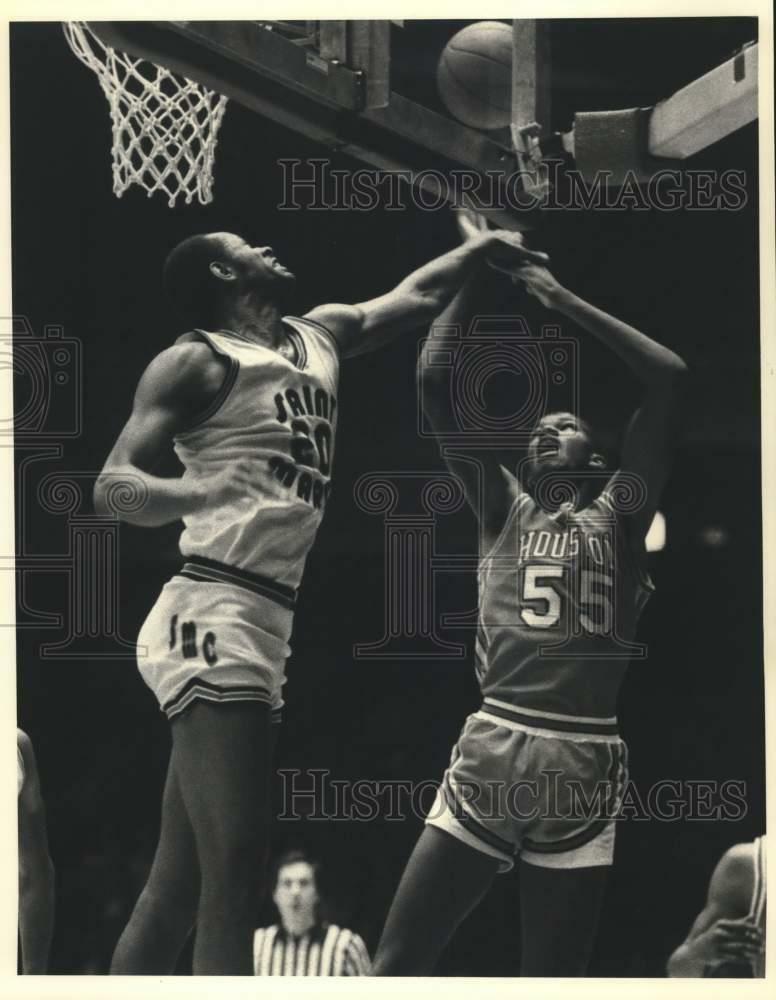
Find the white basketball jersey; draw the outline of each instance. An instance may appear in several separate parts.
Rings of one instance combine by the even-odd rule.
[[[330,333],[310,320],[284,317],[285,330],[296,349],[296,362],[231,331],[194,331],[229,361],[229,371],[217,397],[191,428],[175,437],[174,447],[189,476],[211,476],[239,461],[249,463],[253,478],[250,490],[232,501],[206,507],[184,518],[184,530],[180,539],[180,552],[186,557],[199,557],[252,572],[294,589],[301,580],[306,557],[313,542],[329,495],[337,415],[338,351]]]

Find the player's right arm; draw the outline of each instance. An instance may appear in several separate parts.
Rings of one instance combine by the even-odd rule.
[[[38,975],[47,973],[49,954],[54,922],[55,884],[54,869],[49,852],[44,807],[35,757],[30,739],[23,731],[17,730],[17,743],[24,762],[24,782],[18,797],[19,912],[19,937],[21,950],[22,972],[26,975]]]
[[[197,416],[205,410],[221,388],[225,375],[225,362],[203,342],[187,342],[172,346],[154,358],[143,374],[137,388],[130,417],[118,437],[95,484],[94,503],[98,513],[117,513],[121,519],[140,526],[155,527],[178,520],[219,499],[223,493],[246,486],[244,469],[231,467],[208,479],[189,477],[161,477],[153,474],[153,470],[163,456],[170,452],[175,435],[189,427]],[[137,496],[138,503],[126,499]]]
[[[446,352],[460,347],[460,331],[468,329],[475,315],[480,297],[477,291],[484,275],[476,271],[467,280],[448,306],[442,311],[433,324],[420,353],[417,370],[418,388],[425,416],[442,447],[446,436],[460,434],[460,424],[452,379],[453,364],[438,361]],[[443,457],[450,471],[459,479],[468,502],[481,524],[485,535],[497,533],[503,523],[509,504],[508,484],[495,450],[467,448],[463,445],[443,447]]]
[[[705,907],[697,917],[686,939],[669,958],[667,965],[668,977],[699,978],[713,974],[717,966],[729,964],[745,964],[754,960],[763,948],[762,934],[756,924],[747,916],[753,875],[750,845],[736,845],[723,856],[712,875]]]
[[[493,260],[485,258],[467,278],[451,301],[435,320],[421,350],[417,371],[418,389],[426,418],[440,442],[448,435],[460,433],[452,380],[453,365],[437,361],[449,344],[449,350],[460,348],[460,333],[469,329],[478,311],[483,305],[482,284],[487,285],[487,266],[502,270]],[[467,501],[477,517],[486,537],[500,531],[508,510],[511,498],[509,481],[499,461],[496,451],[485,448],[464,450],[464,446],[450,446],[443,449],[443,456],[449,469],[461,482]],[[464,245],[469,245],[489,232],[485,219],[473,211],[457,210],[456,220]],[[519,242],[522,238],[516,233],[511,237]]]

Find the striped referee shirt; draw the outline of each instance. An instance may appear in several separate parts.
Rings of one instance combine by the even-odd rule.
[[[256,930],[253,945],[254,975],[317,976],[358,976],[369,975],[371,966],[369,956],[363,941],[356,933],[333,924],[315,924],[307,933],[298,937],[289,933],[279,924]]]

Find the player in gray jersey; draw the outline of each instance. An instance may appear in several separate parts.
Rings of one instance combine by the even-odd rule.
[[[480,258],[499,250],[514,262],[539,259],[510,234],[485,234],[418,269],[386,295],[358,305],[323,304],[300,318],[283,315],[296,279],[268,247],[254,247],[235,234],[213,233],[187,239],[166,260],[165,283],[189,327],[187,332],[152,361],[141,378],[130,417],[112,449],[95,487],[95,508],[146,528],[182,520],[182,568],[163,590],[140,632],[138,650],[140,672],[171,721],[172,751],[163,798],[160,839],[150,875],[114,954],[112,972],[120,974],[170,974],[194,923],[197,927],[193,964],[194,974],[251,974],[251,941],[263,874],[255,861],[266,853],[272,747],[271,724],[278,716],[297,587],[329,494],[337,416],[338,359],[377,348],[404,331],[427,322],[447,304]],[[158,460],[173,448],[185,466],[183,477],[163,478],[153,473]]]
[[[627,774],[627,751],[617,729],[616,700],[641,608],[652,587],[645,570],[645,537],[667,474],[677,391],[686,367],[675,353],[564,289],[544,266],[529,262],[512,276],[549,309],[556,310],[611,349],[643,384],[643,397],[625,432],[620,469],[609,475],[588,425],[573,413],[547,413],[539,420],[513,473],[500,464],[497,450],[462,446],[451,364],[438,364],[439,356],[452,356],[457,334],[488,308],[476,295],[481,279],[474,273],[438,319],[421,355],[418,375],[426,415],[440,440],[458,432],[457,443],[442,450],[449,467],[459,478],[479,524],[479,621],[476,644],[476,671],[483,697],[481,708],[466,720],[422,835],[410,859],[389,913],[374,965],[376,975],[427,975],[458,925],[482,897],[496,874],[520,862],[521,974],[527,976],[576,976],[585,974],[594,939],[608,866],[612,864],[616,815]],[[476,238],[482,225],[475,215],[459,215],[464,236]]]

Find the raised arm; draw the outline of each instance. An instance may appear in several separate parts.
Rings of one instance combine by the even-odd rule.
[[[55,882],[54,870],[49,851],[44,808],[35,756],[29,737],[23,731],[17,730],[17,743],[24,765],[24,782],[18,798],[19,905],[19,934],[23,975],[40,975],[47,973],[49,954],[54,924]]]
[[[729,850],[719,862],[711,878],[705,907],[697,917],[686,939],[668,959],[667,972],[669,977],[696,978],[712,975],[719,966],[745,964],[756,958],[764,946],[762,935],[756,925],[747,915],[753,877],[753,869],[750,845],[737,845]]]
[[[496,257],[517,266],[522,263],[547,261],[546,255],[524,248],[519,234],[496,230],[479,233],[459,247],[433,260],[412,273],[388,293],[372,300],[355,305],[330,304],[316,307],[307,316],[327,327],[338,342],[343,356],[352,356],[375,350],[407,330],[430,323],[448,304],[466,279],[479,264],[490,257]]]
[[[461,482],[468,502],[480,522],[486,535],[496,532],[503,522],[509,502],[508,483],[500,465],[497,451],[485,447],[474,448],[463,445],[444,447],[445,436],[461,433],[452,377],[453,364],[439,362],[440,355],[461,348],[460,332],[468,329],[478,310],[485,306],[481,285],[488,275],[482,274],[480,268],[468,277],[459,292],[436,319],[420,352],[417,371],[418,389],[426,418],[438,439],[447,467]]]
[[[226,362],[216,356],[205,343],[191,342],[173,346],[156,357],[144,372],[136,391],[132,412],[108,457],[95,485],[94,502],[98,513],[117,513],[121,519],[140,526],[153,527],[175,521],[196,510],[206,502],[212,503],[215,494],[241,482],[241,470],[229,467],[221,474],[206,481],[183,477],[158,477],[152,471],[163,456],[171,451],[174,436],[187,427],[214,399],[223,384]],[[140,495],[142,503],[126,503],[126,497]]]
[[[676,431],[678,403],[682,384],[687,371],[686,364],[678,355],[632,327],[590,304],[563,287],[545,267],[529,264],[520,268],[518,276],[530,293],[534,295],[546,306],[562,313],[614,351],[631,370],[642,384],[644,392],[640,405],[631,418],[623,443],[621,471],[639,476],[645,489],[645,503],[631,518],[637,537],[643,539],[650,526],[668,473],[670,453]]]

